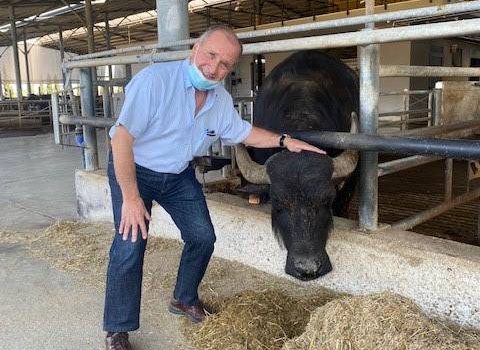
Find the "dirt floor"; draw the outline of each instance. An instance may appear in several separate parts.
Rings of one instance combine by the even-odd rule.
[[[32,257],[45,260],[54,268],[68,272],[84,283],[103,293],[104,287],[106,266],[108,259],[108,251],[113,233],[112,224],[93,224],[65,222],[50,227],[40,232],[22,232],[0,231],[0,244],[21,244]],[[299,285],[285,279],[275,277],[238,263],[218,258],[213,258],[200,289],[201,297],[213,310],[217,309],[227,298],[244,291],[266,292],[273,290],[298,298],[312,295],[325,301],[333,299],[338,294],[325,290]],[[181,251],[181,242],[153,237],[149,239],[145,258],[142,301],[142,322],[161,327],[164,323],[166,304],[173,290]],[[182,318],[180,322],[187,339],[175,348],[185,350],[200,348],[195,347],[192,333],[197,327]],[[302,331],[310,314],[306,312],[304,317]],[[169,314],[167,317],[179,318]]]
[[[177,321],[185,339],[180,339],[170,349],[192,350],[197,349],[225,349],[268,350],[281,349],[286,341],[303,333],[313,311],[318,307],[341,296],[325,289],[312,288],[305,284],[297,284],[285,279],[275,277],[238,263],[213,257],[200,291],[202,298],[212,310],[226,313],[231,305],[236,305],[228,317],[209,319],[210,325],[215,324],[229,330],[229,336],[242,340],[243,344],[233,343],[227,347],[217,344],[223,336],[213,328],[203,329],[207,323],[200,326],[194,325],[182,318],[165,313],[166,305],[172,292],[181,251],[181,242],[153,237],[149,239],[145,261],[142,303],[142,323],[154,329],[165,327],[165,322],[174,325]],[[108,250],[113,234],[112,224],[92,224],[73,222],[64,222],[53,225],[42,231],[18,232],[0,231],[0,244],[20,244],[31,257],[45,261],[54,268],[70,274],[83,283],[88,285],[103,293]],[[227,323],[233,323],[244,316],[249,320],[238,329],[232,329]],[[273,312],[264,308],[267,303],[271,306],[273,302],[273,309],[278,308],[283,316],[278,319],[279,312]],[[476,339],[480,339],[480,333],[468,333]],[[264,334],[274,334],[274,337],[265,337]],[[249,303],[249,308],[238,307]]]

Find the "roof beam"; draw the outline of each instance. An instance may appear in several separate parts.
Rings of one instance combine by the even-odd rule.
[[[265,3],[268,3],[281,10],[283,15],[284,11],[287,11],[293,13],[293,14],[298,17],[302,17],[304,16],[300,13],[294,10],[287,5],[285,5],[284,0],[282,0],[282,5],[278,4],[276,1],[266,0],[265,0]],[[291,17],[286,18],[289,19],[291,19]]]

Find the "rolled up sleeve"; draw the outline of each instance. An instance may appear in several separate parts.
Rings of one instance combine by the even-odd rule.
[[[154,82],[154,77],[139,73],[134,77],[126,87],[125,98],[120,114],[114,126],[110,129],[109,133],[110,137],[113,137],[116,127],[120,125],[124,126],[134,138],[138,138],[144,133],[148,126],[149,122],[154,114],[156,109],[158,96],[161,92],[159,86],[159,82]]]

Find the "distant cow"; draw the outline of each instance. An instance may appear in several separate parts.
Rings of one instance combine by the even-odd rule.
[[[288,252],[285,272],[301,280],[314,279],[331,271],[332,267],[325,248],[329,232],[332,226],[332,213],[343,217],[354,189],[355,182],[352,175],[356,167],[358,157],[356,152],[327,149],[328,156],[310,152],[294,153],[279,149],[253,149],[250,156],[243,146],[237,146],[237,161],[242,174],[248,181],[258,184],[270,184],[270,194],[272,205],[272,227],[277,237],[285,246]],[[318,51],[306,51],[293,54],[273,69],[258,94],[255,102],[254,125],[280,133],[309,130],[350,132],[356,132],[356,118],[359,102],[358,79],[354,71],[339,60]]]

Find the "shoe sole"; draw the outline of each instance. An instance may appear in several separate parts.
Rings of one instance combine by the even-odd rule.
[[[203,321],[201,320],[196,318],[187,313],[180,309],[170,304],[168,307],[168,311],[173,314],[176,315],[182,316],[182,315],[187,317],[191,322],[196,323],[200,323]]]

